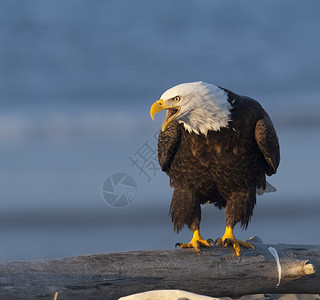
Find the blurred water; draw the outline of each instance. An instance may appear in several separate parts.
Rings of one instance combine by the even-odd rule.
[[[161,124],[161,116],[153,123],[148,114],[150,105],[169,87],[181,82],[202,80],[220,85],[236,92],[254,97],[267,109],[275,123],[281,143],[281,162],[278,174],[269,179],[279,192],[259,197],[254,216],[247,232],[237,232],[243,239],[256,233],[266,242],[306,243],[319,244],[320,240],[310,228],[319,226],[319,157],[320,136],[319,67],[320,37],[319,1],[280,1],[247,1],[233,4],[217,1],[93,1],[25,1],[9,0],[0,3],[0,194],[0,260],[25,259],[76,255],[97,252],[142,249],[171,248],[175,242],[190,240],[190,232],[186,229],[178,236],[174,235],[168,213],[171,195],[166,174],[148,170],[150,180],[129,161],[146,142],[154,151],[157,145],[154,136]],[[136,180],[138,194],[130,206],[118,209],[108,206],[102,196],[102,186],[105,179],[115,172],[125,172]],[[203,215],[202,230],[204,236],[215,238],[224,232],[224,213],[213,207],[205,207]]]

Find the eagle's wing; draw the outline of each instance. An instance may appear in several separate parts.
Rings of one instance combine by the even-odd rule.
[[[255,138],[258,145],[268,165],[266,172],[269,176],[276,173],[280,160],[280,151],[278,138],[275,130],[271,120],[267,113],[265,112],[264,118],[259,120],[256,124],[255,129]]]
[[[158,140],[158,158],[162,171],[166,172],[169,175],[168,173],[170,169],[171,164],[175,156],[176,152],[180,145],[181,137],[181,127],[178,122],[171,122],[165,130],[166,131],[160,131],[160,132]]]

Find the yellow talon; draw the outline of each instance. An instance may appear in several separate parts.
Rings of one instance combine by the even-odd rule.
[[[241,250],[240,246],[245,247],[243,248],[249,249],[251,246],[255,251],[255,247],[253,244],[239,240],[236,239],[233,233],[233,229],[231,227],[227,226],[224,234],[222,238],[217,239],[215,243],[222,246],[227,247],[227,245],[231,245],[234,249],[236,253],[237,257],[241,255]]]
[[[200,249],[201,247],[210,248],[213,243],[213,241],[212,239],[204,240],[201,235],[198,229],[194,231],[192,240],[188,243],[176,243],[175,247],[179,246],[181,249],[186,248],[193,248],[198,252],[200,252]]]

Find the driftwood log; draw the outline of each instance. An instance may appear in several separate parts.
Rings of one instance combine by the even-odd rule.
[[[123,296],[155,289],[178,289],[215,297],[228,296],[232,297],[250,294],[267,293],[291,293],[320,294],[320,246],[287,245],[283,244],[272,245],[260,244],[255,240],[256,250],[242,250],[242,258],[236,257],[231,247],[225,248],[216,245],[210,249],[204,249],[199,255],[191,249],[154,250],[99,254],[75,257],[55,259],[42,259],[31,261],[17,261],[0,263],[0,299],[53,299],[56,292],[58,292],[57,300],[66,299],[117,299]]]

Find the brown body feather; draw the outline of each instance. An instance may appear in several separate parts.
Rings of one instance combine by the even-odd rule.
[[[158,156],[161,167],[170,178],[170,184],[174,189],[170,210],[175,231],[179,232],[185,224],[192,230],[199,228],[201,217],[200,205],[209,201],[220,208],[225,207],[226,225],[232,227],[240,221],[242,226],[246,228],[252,215],[256,200],[256,188],[266,188],[266,175],[271,175],[276,172],[280,158],[279,145],[277,136],[271,121],[268,115],[258,102],[250,98],[237,95],[224,89],[228,95],[229,101],[232,106],[231,113],[231,120],[228,126],[217,131],[209,131],[207,135],[191,133],[185,130],[183,125],[175,121],[169,124],[166,130],[160,133],[158,143]]]

